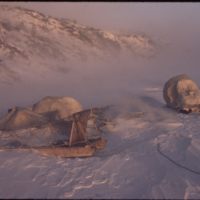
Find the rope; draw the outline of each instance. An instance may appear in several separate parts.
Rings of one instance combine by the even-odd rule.
[[[174,164],[179,167],[184,169],[194,174],[199,175],[200,175],[200,172],[198,171],[194,171],[196,170],[190,169],[190,168],[179,163],[174,160],[162,152],[160,147],[160,143],[157,143],[157,149],[158,153]]]

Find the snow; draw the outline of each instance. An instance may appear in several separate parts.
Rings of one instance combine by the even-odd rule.
[[[15,14],[12,10],[0,13],[1,17],[11,15],[10,19],[16,19],[12,16],[21,15],[20,21],[26,20],[27,27],[19,34],[15,31],[11,34],[6,31],[2,36],[6,37],[6,41],[22,51],[27,49],[26,42],[33,47],[27,50],[28,59],[13,57],[8,58],[2,53],[3,60],[0,73],[3,81],[10,84],[1,84],[0,107],[0,116],[4,115],[9,107],[18,106],[26,107],[33,104],[45,96],[71,96],[78,100],[85,108],[114,104],[113,109],[107,113],[112,120],[103,130],[102,137],[106,138],[108,142],[106,148],[97,152],[93,157],[85,158],[63,158],[51,156],[43,156],[35,150],[7,150],[0,148],[0,193],[0,198],[57,198],[105,198],[122,199],[126,198],[153,199],[200,199],[200,153],[200,123],[199,125],[200,115],[196,113],[186,115],[167,108],[163,96],[163,85],[171,77],[181,73],[187,73],[199,83],[196,65],[200,61],[187,52],[178,51],[174,48],[178,43],[160,48],[159,57],[154,57],[150,59],[138,58],[135,54],[124,58],[114,56],[112,61],[106,60],[105,55],[110,49],[100,56],[101,63],[94,58],[91,62],[83,62],[82,58],[88,58],[88,53],[92,57],[102,51],[101,46],[96,36],[88,27],[82,26],[70,20],[63,21],[66,27],[73,27],[73,31],[79,35],[82,30],[89,32],[95,45],[91,46],[85,44],[80,40],[61,29],[64,25],[59,23],[59,19],[49,18],[49,20],[36,12],[19,10]],[[46,129],[40,130],[33,128],[27,133],[27,128],[13,132],[0,132],[0,147],[6,143],[19,141],[30,146],[43,145],[53,141],[50,130]],[[100,32],[108,39],[118,41],[120,45],[131,45],[132,50],[141,53],[149,43],[145,37],[123,36],[109,32]],[[31,26],[33,16],[37,18],[34,22],[38,26],[34,34],[30,36],[28,31]],[[53,24],[48,24],[49,29],[56,28],[51,32],[42,31],[45,19]],[[1,46],[1,51],[9,52],[7,47]],[[58,60],[51,56],[56,52],[60,52],[55,56],[60,56]],[[54,42],[54,46],[47,46]],[[20,74],[18,78],[16,71]],[[46,48],[42,49],[45,43]],[[56,69],[52,73],[51,69]]]
[[[126,112],[119,111],[123,105],[118,105],[115,109],[119,107],[118,114],[113,120],[114,125],[104,129],[103,137],[107,138],[108,143],[105,149],[96,153],[94,157],[86,158],[78,158],[68,159],[41,155],[36,152],[28,152],[24,150],[0,151],[1,172],[0,181],[0,197],[3,198],[168,198],[199,198],[200,190],[199,186],[200,180],[198,175],[176,165],[168,160],[158,152],[157,147],[158,143],[162,152],[178,163],[200,173],[199,162],[199,146],[200,142],[199,131],[199,115],[193,114],[189,115],[179,114],[165,107],[155,106],[149,105],[141,99],[132,99],[134,103],[140,102],[140,113],[130,105],[131,114]],[[155,93],[149,92],[151,98],[156,97]]]

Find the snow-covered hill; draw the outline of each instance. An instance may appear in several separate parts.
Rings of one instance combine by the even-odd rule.
[[[153,43],[148,37],[134,34],[123,34],[111,32],[81,25],[70,19],[58,19],[50,16],[46,16],[38,12],[18,7],[4,6],[0,6],[0,66],[1,68],[0,73],[1,81],[14,80],[18,79],[26,73],[34,71],[38,74],[43,73],[48,69],[52,69],[64,73],[68,71],[71,66],[69,63],[72,61],[79,61],[81,62],[93,59],[104,60],[125,54],[147,56],[154,55],[155,47]]]

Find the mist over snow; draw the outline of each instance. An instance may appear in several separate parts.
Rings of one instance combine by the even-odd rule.
[[[99,18],[86,17],[81,20],[81,4],[74,13],[68,11],[69,16],[75,13],[80,22],[72,18],[59,16],[58,8],[54,15],[50,15],[50,7],[41,9],[35,4],[35,9],[31,9],[31,4],[12,6],[7,3],[0,3],[0,116],[4,115],[11,106],[29,106],[46,96],[70,96],[78,100],[85,109],[98,106],[115,105],[108,115],[111,116],[113,122],[105,128],[103,135],[108,141],[106,148],[93,157],[84,159],[79,158],[71,159],[65,159],[53,157],[44,157],[35,153],[20,151],[12,152],[0,150],[0,198],[135,198],[200,199],[200,187],[199,146],[200,142],[199,131],[199,114],[184,115],[169,109],[164,101],[162,92],[165,82],[173,76],[180,74],[188,74],[200,86],[199,74],[200,50],[199,35],[200,31],[199,12],[199,4],[182,5],[176,4],[166,4],[166,9],[160,4],[130,4],[127,9],[127,13],[117,12],[121,9],[115,6],[114,13],[110,13],[112,5],[108,6],[102,19],[113,14],[105,25]],[[88,9],[99,15],[98,7],[91,4]],[[178,164],[178,166],[165,157],[162,153],[168,156]],[[121,20],[121,27],[111,18]],[[5,135],[0,131],[0,141]],[[123,17],[128,19],[124,24]],[[122,3],[121,11],[125,8]]]
[[[134,94],[142,88],[157,87],[162,88],[163,84],[169,77],[179,73],[189,73],[198,83],[198,76],[196,72],[198,68],[198,58],[197,54],[199,46],[190,38],[186,38],[184,31],[181,35],[179,31],[174,31],[173,37],[168,33],[170,37],[161,37],[159,32],[144,34],[137,34],[133,31],[110,31],[80,24],[70,19],[65,19],[57,18],[24,8],[1,5],[0,20],[0,25],[1,29],[0,35],[1,47],[0,51],[1,81],[1,90],[4,94],[1,98],[1,106],[5,109],[16,104],[21,105],[30,104],[42,97],[48,95],[70,95],[76,97],[86,106],[90,106],[111,100],[118,99],[128,93]]]

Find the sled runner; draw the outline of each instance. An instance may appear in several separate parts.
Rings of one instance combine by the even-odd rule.
[[[41,153],[43,155],[50,155],[64,157],[70,157],[68,158],[77,157],[86,157],[93,156],[97,150],[100,150],[104,148],[107,142],[105,139],[99,138],[99,139],[88,141],[88,143],[87,144],[83,144],[72,146],[66,146],[68,145],[62,146],[43,147],[36,148],[32,150],[34,150],[37,152]]]

